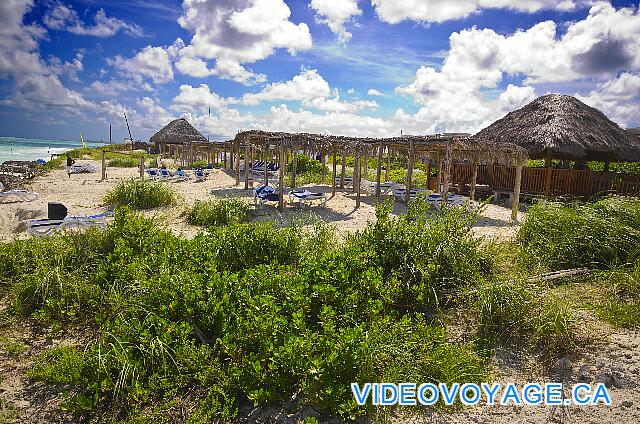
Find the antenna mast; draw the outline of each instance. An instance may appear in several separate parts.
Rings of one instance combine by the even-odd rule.
[[[127,117],[125,112],[124,114],[125,120],[127,127],[129,135],[131,141],[132,149],[134,148],[134,143],[130,129]]]

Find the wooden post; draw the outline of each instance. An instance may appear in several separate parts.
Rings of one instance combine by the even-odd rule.
[[[380,196],[381,192],[381,179],[382,161],[382,157],[384,148],[382,138],[379,143],[378,150],[377,160],[376,183],[376,188],[375,195],[376,201],[379,201]]]
[[[240,146],[238,145],[236,146],[235,147],[235,157],[236,185],[239,185],[240,179]]]
[[[431,164],[429,159],[426,159],[425,162],[425,166],[426,180],[425,178],[426,189],[429,190],[429,181],[431,170]]]
[[[452,148],[451,141],[449,140],[446,147],[445,154],[443,174],[442,195],[442,202],[443,208],[448,208],[448,199],[450,178],[451,158],[451,153]]]
[[[190,170],[193,166],[194,161],[194,157],[193,142],[190,142],[189,145],[189,158],[190,162],[189,164],[189,168]]]
[[[334,147],[333,152],[332,160],[333,158],[332,171],[332,196],[335,196],[336,190],[336,186],[337,166],[336,160],[337,158],[337,153]]]
[[[278,160],[280,166],[279,171],[279,209],[282,211],[284,208],[284,172],[286,165],[286,161],[284,153],[284,139],[282,139],[280,143],[279,156],[279,162]]]
[[[385,174],[385,182],[389,181],[390,162],[392,150],[388,146],[387,151],[386,165]]]
[[[326,155],[324,149],[322,149],[320,150],[321,158],[321,164],[322,168],[321,175],[321,184],[324,184],[325,182],[326,166]]]
[[[294,188],[296,187],[296,179],[297,167],[298,149],[296,145],[294,144],[293,148],[294,152],[293,157],[293,161],[291,179],[291,187]]]
[[[230,162],[230,169],[233,171],[236,163],[235,156],[235,141],[232,141],[231,143]]]
[[[522,175],[523,163],[519,162],[516,168],[515,182],[511,218],[513,223],[518,223],[518,215],[519,203],[521,187]]]
[[[369,150],[366,146],[365,148],[364,155],[364,161],[363,165],[364,175],[365,180],[368,180],[368,168],[369,154]]]
[[[346,171],[346,159],[347,155],[346,153],[346,149],[343,148],[342,154],[341,171],[341,176],[340,189],[344,189],[344,182]],[[355,171],[354,174],[355,176]]]
[[[478,160],[474,159],[471,166],[472,166],[471,188],[470,189],[470,200],[473,201],[475,200],[475,194],[477,181],[478,169]]]
[[[102,166],[102,174],[101,181],[104,181],[106,178],[106,153],[104,149],[102,152],[102,158],[101,162]]]
[[[144,169],[145,167],[144,156],[141,156],[140,159],[139,172],[141,180],[142,179],[144,179]]]
[[[245,139],[245,145],[244,164],[244,168],[245,182],[244,189],[247,190],[249,189],[249,150],[250,150],[249,146],[248,139]]]
[[[545,195],[550,197],[552,190],[552,182],[553,172],[552,161],[551,152],[547,151],[545,159],[546,172],[545,181]]]
[[[265,140],[264,154],[265,158],[264,159],[264,185],[267,186],[268,184],[268,165],[267,167],[268,162],[269,142]]]
[[[356,147],[354,167],[354,184],[353,188],[356,193],[356,208],[360,208],[360,198],[361,194],[360,185],[361,170],[360,161],[360,147]]]
[[[225,140],[223,150],[224,169],[226,170],[228,169],[227,165],[227,143]]]
[[[408,166],[406,180],[406,184],[405,203],[408,204],[410,200],[411,189],[412,181],[412,176],[414,165],[414,145],[413,140],[411,137],[409,140],[408,162]]]

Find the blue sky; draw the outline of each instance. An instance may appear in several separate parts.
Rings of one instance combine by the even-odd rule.
[[[121,1],[9,0],[0,3],[0,136],[76,139],[81,131],[90,140],[108,139],[108,125],[112,123],[114,140],[120,141],[127,135],[123,112],[127,113],[135,139],[146,139],[172,119],[185,116],[203,133],[217,140],[232,137],[237,131],[250,128],[384,137],[401,133],[474,132],[538,96],[553,92],[570,94],[599,109],[624,127],[640,126],[640,16],[637,2],[576,0],[302,0],[296,1],[274,0],[125,0]]]

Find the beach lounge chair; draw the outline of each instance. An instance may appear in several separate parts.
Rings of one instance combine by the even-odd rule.
[[[206,176],[205,172],[201,169],[197,169],[195,172],[195,181],[198,182],[203,182],[206,180]]]
[[[168,169],[164,168],[161,168],[159,171],[161,180],[170,180],[174,177],[173,176]]]
[[[261,185],[254,190],[254,199],[255,205],[257,210],[263,210],[266,203],[269,202],[279,202],[280,198],[280,194],[274,187],[270,186]]]
[[[175,180],[173,181],[178,182],[182,182],[187,181],[191,179],[191,176],[181,169],[178,169],[175,174],[174,176]]]
[[[396,189],[403,189],[406,187],[405,186],[399,183],[393,182],[385,182],[380,184],[381,194],[381,195],[385,196],[390,194]],[[373,182],[370,183],[370,189],[374,194],[377,186],[377,183]]]
[[[62,219],[46,219],[30,220],[27,225],[27,234],[38,237],[45,237],[51,235],[56,232],[70,230],[84,229],[95,226],[102,228],[106,228],[106,223],[105,219],[113,215],[113,211],[105,213],[91,216],[80,216],[66,217]]]
[[[311,192],[305,189],[296,189],[289,192],[290,204],[298,200],[298,205],[301,210],[306,206],[311,206],[312,202],[317,200],[321,201],[321,205],[326,208],[326,194],[319,192]]]
[[[402,188],[398,188],[392,189],[392,195],[397,199],[403,202],[405,202],[407,189],[404,187],[400,187]],[[426,191],[424,190],[426,189],[416,188],[412,188],[410,191],[409,197],[410,201],[411,201],[415,200],[418,195]]]
[[[149,179],[153,180],[161,178],[159,173],[158,170],[154,169],[147,169],[146,172],[149,176]]]
[[[451,192],[448,196],[448,201],[447,203],[449,208],[464,208],[468,211],[474,210],[478,207],[477,203],[472,201],[468,198]],[[437,193],[433,193],[427,197],[427,202],[431,203],[437,210],[441,210],[443,202],[441,194]]]
[[[31,202],[35,200],[39,197],[38,193],[26,191],[27,190],[11,190],[4,192],[0,192],[0,200],[3,202],[9,201],[10,202]]]
[[[344,188],[352,188],[354,183],[354,181],[353,177],[345,177],[344,180]],[[340,187],[340,186],[342,179],[341,177],[337,176],[335,179],[335,181],[336,187]]]

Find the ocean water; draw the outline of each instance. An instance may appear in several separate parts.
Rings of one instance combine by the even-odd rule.
[[[10,137],[0,137],[0,164],[5,161],[12,160],[29,161],[41,159],[50,160],[52,154],[61,153],[76,148],[82,147],[81,141],[33,139]],[[85,141],[87,147],[98,147],[105,144],[100,142]]]

